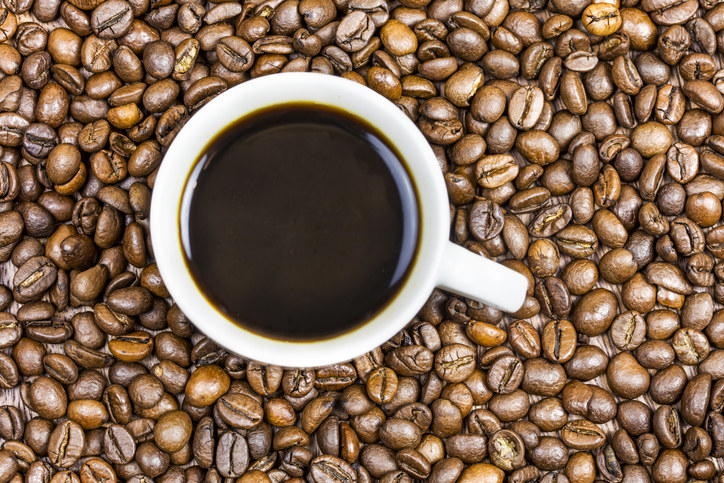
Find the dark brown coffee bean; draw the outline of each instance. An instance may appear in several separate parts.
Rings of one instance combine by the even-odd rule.
[[[605,352],[598,347],[593,345],[579,345],[572,358],[567,361],[564,366],[565,370],[569,377],[585,381],[591,380],[604,372],[609,359]]]
[[[556,244],[548,239],[538,239],[530,245],[528,252],[528,260],[532,274],[540,278],[552,275],[557,271],[560,258],[559,251]]]
[[[607,380],[613,392],[621,397],[628,398],[633,398],[644,393],[648,389],[650,378],[648,373],[638,362],[633,356],[628,353],[619,353],[611,360],[607,369]]]
[[[353,383],[356,378],[356,372],[352,364],[347,363],[345,364],[338,364],[317,369],[315,379],[315,388],[322,390],[333,391],[342,390]],[[279,386],[279,382],[282,376],[281,368],[268,367],[266,374],[275,382],[266,384],[266,391],[257,389],[258,393],[262,394],[269,391],[274,392]]]
[[[621,404],[621,410],[617,415],[617,420],[624,430],[634,436],[639,436],[651,430],[651,423],[652,413],[651,409],[639,401],[626,401]]]
[[[678,410],[671,406],[660,406],[654,414],[653,425],[654,432],[661,443],[664,447],[671,448],[677,447],[681,444],[683,437],[682,427]]]
[[[714,114],[720,112],[724,106],[724,99],[719,91],[709,81],[698,79],[686,81],[683,86],[684,93],[690,100],[709,112]]]
[[[571,320],[577,331],[585,334],[591,336],[599,335],[607,330],[610,326],[614,318],[617,311],[617,302],[615,296],[609,291],[602,288],[598,288],[593,290],[582,297],[575,306],[573,312]]]
[[[409,346],[401,347],[390,352],[385,357],[385,363],[391,368],[400,376],[412,376],[422,374],[428,372],[433,366],[434,354],[428,349],[423,346]]]
[[[202,407],[208,406],[212,404],[220,397],[228,391],[231,382],[229,377],[218,365],[208,365],[200,367],[192,373],[186,385],[185,393],[189,403],[195,406]],[[156,343],[156,347],[158,347],[159,342],[157,337]]]
[[[599,470],[604,477],[610,479],[623,479],[623,471],[622,466],[611,445],[606,445],[601,451],[597,453],[596,463]]]
[[[582,450],[590,450],[602,447],[606,442],[605,432],[595,424],[583,419],[568,422],[561,430],[561,439],[570,448]]]
[[[546,277],[545,279],[537,283],[535,289],[535,296],[539,303],[544,314],[551,318],[562,318],[567,317],[571,309],[571,303],[569,291],[563,281],[556,277]]]
[[[238,477],[245,472],[248,467],[249,462],[248,445],[244,437],[240,434],[234,431],[225,431],[220,436],[217,443],[216,454],[216,466],[221,475],[228,477]]]
[[[520,467],[524,464],[524,447],[523,442],[519,435],[512,431],[508,430],[501,430],[492,435],[488,441],[488,452],[493,463],[498,467],[507,471],[510,471]]]
[[[118,425],[112,425],[105,429],[103,444],[104,452],[109,461],[115,464],[124,464],[130,462],[134,457],[136,450],[136,443],[129,431],[122,426]]]
[[[442,379],[451,382],[460,382],[464,380],[471,374],[475,367],[475,356],[473,350],[467,346],[460,344],[455,344],[443,347],[435,356],[435,370]]]
[[[3,347],[11,347],[22,338],[22,328],[16,317],[9,313],[5,312],[0,313],[0,344]]]
[[[646,325],[644,320],[640,313],[636,312],[626,312],[616,317],[611,326],[609,333],[612,341],[616,347],[622,350],[633,350],[639,346],[643,341],[646,333]]]
[[[530,452],[530,459],[536,466],[544,470],[553,470],[563,468],[568,460],[568,456],[565,445],[558,439],[554,437],[547,436],[541,438],[540,444]]]
[[[73,340],[67,340],[64,344],[65,353],[77,364],[85,368],[99,368],[106,367],[111,364],[113,360],[112,356],[85,346]]]
[[[519,169],[517,164],[512,156],[508,155],[493,155],[482,158],[476,165],[476,175],[478,183],[485,188],[497,188],[512,180],[517,176]]]
[[[636,355],[640,363],[645,367],[651,369],[660,369],[671,364],[675,358],[675,353],[671,346],[661,341],[645,341],[636,351]]]
[[[514,321],[509,327],[508,332],[508,339],[515,352],[521,356],[528,358],[537,357],[540,355],[541,347],[540,336],[533,326],[529,322],[522,320]]]
[[[543,352],[546,357],[553,362],[562,363],[566,362],[574,355],[576,344],[576,332],[574,326],[569,321],[563,320],[555,320],[548,323],[544,328],[541,339]]]
[[[169,467],[170,462],[170,458],[166,453],[161,451],[153,443],[147,442],[139,445],[136,457],[137,466],[140,470],[140,472],[152,478],[159,476]]]
[[[525,372],[521,387],[525,392],[545,396],[553,396],[559,393],[563,388],[565,384],[565,371],[561,365],[553,363],[541,358],[535,358],[524,361]]]
[[[181,450],[190,440],[192,433],[192,423],[188,413],[181,411],[171,411],[164,414],[159,418],[154,427],[154,441],[159,448],[169,453],[174,453]]]
[[[526,130],[532,128],[538,120],[541,114],[544,98],[543,93],[539,88],[533,87],[520,87],[513,95],[510,99],[508,110],[511,122],[515,127]]]
[[[693,426],[701,426],[704,422],[708,403],[711,393],[711,378],[710,374],[700,374],[691,379],[686,386],[682,395],[681,414],[685,421]]]
[[[39,256],[30,259],[21,266],[16,273],[14,279],[14,297],[20,302],[27,302],[38,298],[55,282],[57,275],[57,269],[53,263],[47,257]]]
[[[548,189],[541,187],[532,187],[519,192],[512,196],[509,201],[509,206],[512,212],[516,214],[533,212],[545,206],[550,202],[551,194]]]
[[[523,365],[515,356],[502,356],[496,360],[488,370],[487,379],[487,385],[494,393],[509,394],[516,390],[522,381],[523,377]]]
[[[316,481],[325,481],[337,483],[337,482],[356,481],[356,475],[353,468],[345,461],[337,457],[330,455],[322,455],[312,460],[310,464],[310,475]]]
[[[601,209],[594,213],[592,221],[594,231],[599,240],[606,245],[612,248],[618,248],[623,246],[626,242],[628,236],[625,228],[619,219],[610,211],[606,209]]]
[[[398,379],[396,374],[390,368],[378,368],[369,375],[366,383],[367,393],[370,398],[378,404],[382,404],[391,401],[397,391],[398,385]]]
[[[618,172],[610,165],[605,165],[598,176],[598,180],[594,183],[593,188],[594,197],[596,204],[605,208],[610,206],[618,200],[621,193],[621,184]],[[606,156],[609,162],[614,156]]]
[[[687,328],[677,330],[672,341],[672,345],[676,353],[676,357],[684,364],[697,364],[704,360],[709,355],[709,348],[705,338],[701,332],[695,329]]]
[[[121,37],[130,30],[133,17],[132,7],[125,0],[114,0],[106,4],[105,2],[94,9],[91,18],[91,27],[93,31],[99,38],[106,39],[113,39]]]
[[[68,468],[78,461],[83,451],[85,444],[85,435],[82,428],[77,423],[67,420],[61,423],[53,430],[48,443],[48,455],[52,463],[56,466],[62,468]]]
[[[263,410],[260,404],[253,399],[243,394],[238,394],[230,393],[221,397],[217,403],[217,409],[222,420],[231,426],[237,428],[246,429],[250,429],[258,425],[261,421],[263,417]]]
[[[90,481],[92,482],[103,481],[103,479],[111,479],[117,476],[111,465],[107,462],[100,458],[90,458],[83,463],[80,470],[80,475],[81,481]]]
[[[630,279],[635,274],[638,267],[631,252],[624,248],[614,248],[606,253],[600,260],[599,269],[602,278],[610,283],[622,284]]]
[[[568,225],[572,218],[572,211],[570,206],[566,204],[560,204],[547,207],[542,209],[528,226],[529,232],[533,237],[544,237],[553,236]]]
[[[16,407],[12,406],[2,406],[0,409],[0,434],[5,439],[11,441],[20,440],[23,436],[25,425],[24,417]]]

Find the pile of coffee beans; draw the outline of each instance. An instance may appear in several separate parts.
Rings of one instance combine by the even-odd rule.
[[[396,0],[260,0],[206,2],[197,0],[3,0],[0,19],[0,339],[0,483],[13,482],[412,482],[674,482],[724,481],[724,228],[721,222],[724,181],[724,4],[716,0]],[[449,190],[452,240],[524,274],[531,281],[524,307],[512,315],[436,290],[408,327],[378,349],[347,363],[305,371],[263,366],[229,353],[201,335],[171,300],[154,262],[148,229],[151,192],[163,154],[189,116],[217,94],[250,78],[288,71],[311,71],[342,76],[366,85],[393,101],[415,122],[432,145]]]

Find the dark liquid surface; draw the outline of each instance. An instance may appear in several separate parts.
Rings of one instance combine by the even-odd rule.
[[[182,239],[193,278],[210,301],[241,326],[272,338],[292,340],[318,340],[344,333],[362,324],[388,303],[406,277],[417,249],[419,217],[415,193],[406,170],[390,147],[363,123],[339,111],[304,104],[264,110],[223,131],[212,141],[187,183],[182,212]]]

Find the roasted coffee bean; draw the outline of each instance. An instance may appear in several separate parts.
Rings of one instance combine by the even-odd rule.
[[[709,348],[705,338],[699,330],[687,328],[689,329],[681,329],[677,330],[672,341],[672,345],[676,353],[676,357],[684,364],[696,364],[704,360],[709,355]]]
[[[618,316],[614,319],[609,332],[611,340],[616,347],[622,350],[633,350],[639,346],[644,340],[646,333],[646,324],[640,313],[629,311]]]
[[[607,281],[613,283],[622,284],[629,280],[636,272],[637,266],[632,253],[624,248],[614,248],[605,254],[601,259],[599,266],[599,271],[602,278]]]
[[[561,204],[543,208],[537,214],[528,227],[531,236],[538,237],[546,237],[554,235],[559,232],[568,225],[572,218],[573,214],[570,206],[566,204]]]
[[[532,274],[540,278],[552,275],[557,271],[560,259],[559,251],[555,243],[547,239],[539,239],[532,243],[529,248],[527,256]]]
[[[501,430],[492,435],[488,441],[488,453],[493,463],[498,467],[507,471],[516,469],[522,466],[524,462],[524,446],[521,437],[515,432],[508,430]]]
[[[398,379],[396,374],[390,368],[378,368],[369,375],[366,382],[367,394],[372,400],[379,404],[390,402],[397,392],[398,384]]]
[[[321,390],[341,390],[350,385],[356,377],[356,372],[352,364],[339,364],[317,369],[315,380],[315,387]],[[254,365],[250,365],[248,369],[248,377],[257,393],[263,394],[269,392],[275,392],[279,386],[282,376],[282,372],[281,368],[272,366],[266,367],[264,371],[256,374],[264,375],[263,385],[264,389],[260,389],[253,384],[255,374]]]
[[[562,363],[567,362],[573,355],[575,351],[577,337],[575,328],[569,321],[563,320],[555,320],[550,322],[544,327],[541,339],[543,353],[547,358],[553,362]]]
[[[154,427],[154,441],[159,448],[169,453],[174,453],[181,450],[190,440],[192,433],[192,423],[190,417],[186,412],[180,411],[171,411],[164,414],[159,418]]]
[[[23,433],[25,426],[24,418],[18,409],[13,406],[2,406],[0,409],[0,431],[3,438],[7,440],[19,440],[23,437]]]
[[[81,457],[85,444],[85,435],[83,429],[77,423],[67,420],[55,427],[50,437],[48,444],[48,455],[52,463],[56,466],[62,468],[67,468],[73,465]]]
[[[669,345],[660,341],[646,341],[637,349],[636,354],[639,361],[644,367],[651,369],[659,369],[665,367],[671,363],[675,357],[675,353]]]
[[[222,420],[231,426],[237,428],[246,429],[250,429],[256,426],[261,422],[263,415],[263,410],[260,404],[246,395],[230,393],[220,398],[217,404],[217,409]]]
[[[569,447],[575,449],[590,450],[602,447],[606,441],[605,432],[595,424],[583,419],[568,422],[561,430],[561,440]]]
[[[563,388],[565,384],[565,371],[561,365],[553,363],[541,358],[535,358],[524,361],[525,372],[521,387],[524,391],[534,394],[545,396],[553,396],[559,393]]]
[[[610,445],[606,445],[602,450],[597,453],[596,463],[599,470],[603,476],[609,479],[623,479],[623,470],[620,462],[612,447]]]
[[[660,442],[664,447],[671,448],[678,447],[681,443],[683,438],[682,427],[678,410],[671,406],[660,406],[654,414],[653,425],[654,432]]]
[[[591,345],[579,345],[572,357],[564,364],[565,370],[569,377],[585,381],[591,380],[604,372],[609,360],[608,356],[599,347]]]
[[[593,229],[600,242],[609,247],[614,248],[620,248],[626,243],[628,236],[626,229],[618,218],[610,211],[606,209],[602,209],[595,212],[592,219]]]
[[[644,393],[648,389],[650,378],[648,373],[630,353],[619,353],[611,360],[607,369],[607,380],[613,392],[621,397],[628,398],[633,398]]]
[[[350,464],[340,458],[330,455],[323,455],[313,459],[310,463],[310,476],[316,481],[342,482],[345,481],[355,481],[357,477],[354,470]]]
[[[519,320],[512,323],[508,328],[509,333],[508,338],[513,349],[521,356],[529,358],[539,356],[541,349],[541,343],[539,334],[528,321]]]
[[[523,365],[515,356],[502,356],[494,361],[488,370],[487,379],[487,385],[494,393],[509,394],[518,388],[523,378]]]
[[[19,268],[14,277],[14,295],[16,299],[21,302],[27,302],[39,298],[55,282],[57,275],[57,269],[53,263],[47,257],[39,256],[30,259]]]
[[[130,432],[122,426],[118,425],[110,425],[105,431],[103,442],[103,449],[109,461],[115,464],[122,464],[129,463],[134,457],[136,450],[136,442]]]
[[[249,462],[248,447],[246,441],[242,435],[233,431],[226,431],[221,434],[217,442],[216,457],[216,464],[220,473],[224,476],[229,477],[238,477],[245,472],[248,467]]]
[[[638,401],[626,401],[621,404],[621,410],[617,415],[617,420],[624,430],[635,436],[638,436],[646,432],[651,430],[651,421],[652,411],[644,404]]]
[[[493,347],[501,345],[506,340],[506,333],[500,328],[485,322],[473,320],[469,320],[465,327],[466,335],[475,343],[485,347]],[[464,340],[460,342],[465,342]]]
[[[185,392],[190,404],[201,407],[207,406],[212,404],[220,397],[227,392],[230,386],[230,378],[219,366],[213,365],[208,365],[200,367],[192,373],[186,385]]]
[[[511,123],[516,127],[520,129],[529,129],[533,127],[540,117],[544,101],[543,92],[538,88],[532,87],[522,87],[516,91],[510,99],[508,110]]]
[[[519,172],[519,168],[513,157],[509,155],[494,155],[482,158],[476,165],[476,175],[478,183],[485,188],[497,188],[514,179]]]
[[[540,444],[530,452],[530,459],[539,469],[548,470],[562,469],[568,460],[568,456],[566,446],[558,438],[547,436],[541,438]]]
[[[617,301],[614,295],[606,289],[601,288],[597,288],[586,294],[579,300],[574,309],[572,315],[572,322],[577,331],[590,336],[600,335],[608,329],[613,321],[617,311]]]
[[[549,190],[543,187],[532,187],[519,192],[512,196],[509,201],[509,206],[512,212],[517,214],[533,212],[545,206],[550,202],[551,194]]]

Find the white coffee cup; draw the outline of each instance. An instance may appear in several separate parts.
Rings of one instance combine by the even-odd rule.
[[[151,234],[155,257],[164,282],[175,301],[196,327],[218,343],[241,356],[260,362],[288,367],[314,367],[348,360],[376,348],[406,326],[424,304],[434,288],[438,287],[507,311],[519,310],[524,300],[528,282],[523,275],[456,245],[449,240],[450,216],[448,196],[439,165],[431,148],[413,122],[392,103],[372,90],[346,79],[314,73],[285,73],[247,81],[224,92],[194,114],[178,134],[166,153],[154,185],[151,212]],[[405,282],[381,311],[359,327],[336,337],[317,341],[290,341],[273,339],[245,329],[211,304],[195,283],[187,265],[180,234],[180,209],[186,183],[193,168],[214,136],[228,125],[261,109],[276,105],[299,102],[332,106],[365,120],[383,133],[401,156],[418,194],[421,224],[417,251]]]

